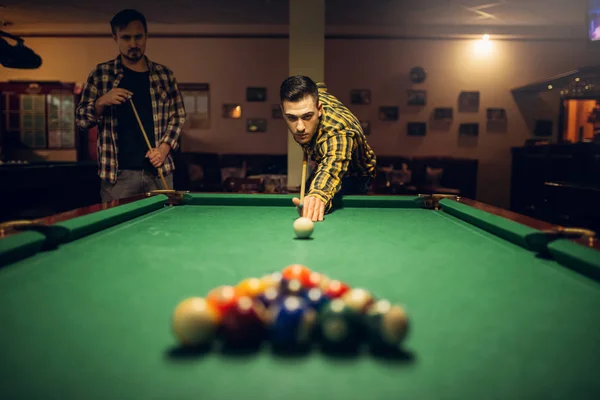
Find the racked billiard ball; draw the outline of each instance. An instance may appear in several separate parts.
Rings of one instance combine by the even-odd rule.
[[[318,311],[330,300],[320,289],[315,287],[316,288],[311,288],[302,294],[302,296],[305,300],[309,306]]]
[[[287,296],[280,301],[273,309],[272,322],[270,326],[270,338],[272,345],[276,348],[295,348],[306,345],[310,342],[316,325],[317,315],[316,311],[312,308],[308,306],[304,299],[296,296]]]
[[[323,343],[325,349],[350,349],[356,347],[360,342],[363,337],[363,328],[360,314],[347,305],[342,299],[334,299],[323,306],[319,314],[320,338]]]
[[[265,283],[263,280],[256,278],[247,278],[238,283],[235,288],[238,296],[245,296],[256,297],[264,291],[265,287]]]
[[[280,289],[276,287],[269,287],[265,291],[256,297],[262,303],[265,308],[269,309],[275,304],[282,299],[283,295]]]
[[[235,305],[239,297],[235,287],[227,285],[223,285],[210,290],[206,297],[207,302],[211,304],[222,316],[231,308]]]
[[[264,290],[266,290],[269,288],[274,287],[279,288],[280,285],[282,281],[282,276],[281,272],[274,272],[266,275],[261,278],[261,284]]]
[[[327,296],[331,298],[338,298],[342,296],[351,289],[346,283],[338,280],[332,280],[328,282],[327,286],[324,291]]]
[[[372,294],[368,291],[362,288],[355,288],[351,289],[341,296],[341,299],[346,302],[347,305],[356,311],[360,313],[366,312],[367,308],[373,304],[375,300]]]
[[[292,264],[287,266],[282,270],[281,275],[284,280],[289,281],[295,279],[299,281],[304,285],[306,285],[309,283],[309,279],[312,272],[309,268],[304,265],[300,264]]]
[[[290,280],[285,280],[281,282],[280,289],[281,293],[286,295],[301,296],[306,290],[306,289],[299,279],[292,279]]]
[[[225,314],[221,323],[220,329],[220,333],[226,345],[233,347],[241,347],[258,344],[265,338],[266,331],[269,324],[269,317],[262,303],[256,299],[246,296],[242,296],[236,302]]]
[[[365,316],[365,323],[370,343],[376,348],[380,348],[384,347],[398,349],[400,348],[408,333],[409,327],[409,320],[405,309],[401,306],[392,304],[387,300],[383,299],[378,301],[369,307]]]
[[[209,344],[213,339],[219,325],[220,320],[220,316],[217,310],[203,298],[199,297],[190,297],[180,302],[175,308],[172,319],[172,329],[174,334],[180,343],[185,346],[201,346]]]

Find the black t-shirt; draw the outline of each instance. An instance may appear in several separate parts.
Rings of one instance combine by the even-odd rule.
[[[117,136],[118,156],[119,170],[127,169],[138,170],[144,169],[156,173],[156,170],[145,156],[148,150],[146,142],[130,102],[127,102],[116,107],[118,126]],[[152,147],[156,147],[155,141],[154,126],[150,88],[149,71],[143,72],[134,71],[123,66],[124,71],[124,75],[119,85],[120,88],[127,89],[133,93],[132,97],[134,104],[149,140]]]

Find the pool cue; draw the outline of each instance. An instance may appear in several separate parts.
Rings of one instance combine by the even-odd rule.
[[[131,97],[129,100],[139,125],[144,137],[149,150],[151,151],[152,147],[144,128],[141,121],[135,106]],[[157,167],[158,172],[163,185],[163,189],[168,190],[169,190],[169,188],[167,184],[161,169]]]
[[[299,206],[298,206],[300,213],[301,217],[302,216],[303,204],[305,193],[305,189],[307,170],[307,155],[306,151],[303,151],[302,171],[301,180],[300,202]]]

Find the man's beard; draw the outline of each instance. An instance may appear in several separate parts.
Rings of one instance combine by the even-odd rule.
[[[124,57],[130,61],[135,62],[139,61],[143,56],[143,52],[141,50],[137,49],[134,51],[135,50],[130,50],[127,54],[123,54],[122,52],[123,57]]]

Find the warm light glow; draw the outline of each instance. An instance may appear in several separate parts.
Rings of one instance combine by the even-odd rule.
[[[488,34],[484,34],[483,36],[483,40],[486,41],[488,41],[490,39],[490,35]]]
[[[575,78],[575,81],[578,82],[580,81],[580,78]]]
[[[553,89],[553,86],[552,85],[548,85],[548,89],[551,90]]]
[[[478,40],[474,42],[473,50],[476,57],[488,57],[492,54],[493,44],[491,40],[489,40],[489,36],[489,35],[484,35],[484,39]],[[488,36],[486,40],[485,36]]]

